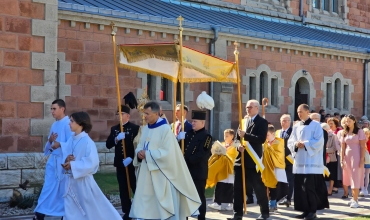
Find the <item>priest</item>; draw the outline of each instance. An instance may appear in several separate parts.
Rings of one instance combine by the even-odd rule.
[[[288,146],[293,154],[294,158],[293,172],[295,175],[294,186],[294,199],[295,203],[294,206],[295,210],[303,212],[301,215],[296,216],[296,218],[310,220],[316,218],[316,211],[326,208],[330,208],[328,203],[326,186],[323,177],[324,167],[323,156],[323,146],[324,142],[323,131],[319,123],[309,118],[309,106],[306,104],[301,104],[297,110],[298,115],[301,121],[294,126],[292,133],[288,141]]]
[[[198,209],[201,204],[201,202],[191,177],[176,139],[172,132],[170,127],[165,120],[159,117],[160,108],[158,103],[150,101],[144,105],[145,120],[149,124],[143,127],[139,143],[135,152],[135,156],[133,164],[140,167],[140,171],[137,178],[137,190],[134,197],[130,213],[130,218],[145,219],[159,219],[182,220],[187,219],[185,217],[198,215]]]

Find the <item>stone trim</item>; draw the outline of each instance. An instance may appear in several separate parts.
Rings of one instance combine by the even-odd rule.
[[[254,37],[244,36],[236,34],[231,34],[223,32],[219,32],[219,38],[232,39],[236,40],[242,44],[256,45],[280,48],[288,50],[296,50],[322,54],[323,56],[328,55],[343,56],[348,58],[361,59],[369,59],[370,55],[363,53],[349,51],[349,47],[344,50],[335,49],[316,46],[312,46],[283,41],[271,40]],[[127,19],[115,18],[115,23],[118,28],[128,28],[133,29],[166,33],[175,35],[178,34],[178,29],[176,26],[164,25],[154,23],[135,21]],[[113,18],[97,15],[85,14],[68,11],[59,11],[59,19],[66,20],[74,20],[80,22],[84,22],[88,21],[91,23],[98,24],[109,25]],[[204,30],[189,28],[185,28],[186,35],[195,37],[204,38],[208,40],[213,38],[213,31],[209,30]],[[310,43],[306,40],[304,40],[306,44]],[[299,41],[301,39],[297,38],[295,39]]]
[[[44,70],[44,86],[31,86],[31,102],[44,102],[44,119],[31,119],[31,127],[30,132],[31,136],[42,136],[45,144],[48,135],[50,126],[55,120],[52,118],[50,110],[51,102],[57,98],[65,99],[65,96],[71,96],[71,89],[69,85],[65,85],[65,74],[71,72],[71,63],[65,61],[65,55],[62,53],[57,53],[57,43],[58,21],[58,0],[34,0],[32,1],[45,4],[45,20],[36,19],[32,19],[32,36],[42,36],[45,38],[44,53],[39,53],[31,52],[31,69],[40,69]],[[57,76],[59,73],[59,91],[57,91]],[[58,93],[60,97],[56,97]]]
[[[313,1],[315,0],[309,0],[308,3],[309,10],[307,12],[307,18],[313,19],[314,20],[318,20],[322,22],[328,23],[333,22],[341,24],[347,24],[348,26],[348,20],[347,15],[349,10],[347,5],[347,1],[345,0],[336,0],[338,5],[338,12],[334,12],[332,11],[333,5],[332,6],[333,2],[332,0],[329,1],[329,11],[324,10],[322,7],[322,0],[320,2],[320,3],[319,9],[313,7]],[[340,11],[342,10],[342,7],[344,11]]]
[[[313,100],[316,96],[316,91],[314,86],[314,82],[312,77],[310,73],[306,71],[306,75],[304,75],[302,70],[298,70],[293,76],[291,80],[290,87],[288,91],[289,97],[291,98],[291,102],[288,106],[288,111],[291,116],[294,116],[295,114],[296,109],[294,109],[295,101],[295,89],[297,81],[302,77],[308,80],[310,88],[309,91],[309,98],[308,96],[309,103],[307,103],[310,107],[311,109],[314,105],[313,104]]]
[[[246,86],[246,90],[245,94],[242,94],[242,101],[243,103],[247,103],[247,101],[251,99],[251,95],[249,90],[250,82],[250,77],[255,77],[256,79],[255,83],[256,85],[256,100],[260,101],[261,100],[260,93],[260,75],[262,72],[266,72],[268,77],[267,80],[267,97],[270,101],[268,105],[265,109],[266,113],[280,113],[280,107],[284,102],[284,97],[281,95],[281,91],[284,86],[284,80],[281,76],[281,72],[272,72],[268,65],[264,64],[262,64],[256,69],[246,69],[245,77],[244,75],[242,78],[242,84]],[[277,79],[278,81],[278,89],[277,87],[278,94],[276,94],[277,101],[276,105],[271,105],[271,99],[272,101],[271,92],[271,87],[272,87],[271,83],[272,79]]]
[[[321,82],[321,90],[324,91],[323,97],[321,100],[321,105],[324,110],[328,113],[332,114],[335,112],[339,112],[342,114],[350,114],[351,110],[354,106],[354,102],[351,98],[352,94],[354,91],[354,86],[351,79],[344,78],[342,74],[339,72],[335,72],[332,77],[324,77],[324,82]],[[341,93],[339,99],[340,97],[340,108],[334,108],[334,98],[335,82],[338,78],[341,82],[340,87]],[[348,90],[349,90],[348,98],[347,103],[348,101],[348,109],[344,109],[344,87],[345,85],[349,86]],[[330,106],[327,106],[327,100],[328,98],[326,93],[327,89],[327,83],[331,83],[332,84],[330,93],[332,98],[330,101]]]

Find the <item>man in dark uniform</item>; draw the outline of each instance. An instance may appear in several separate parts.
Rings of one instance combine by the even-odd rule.
[[[262,145],[265,141],[267,135],[268,123],[265,119],[258,115],[260,103],[256,100],[249,100],[246,105],[246,109],[248,117],[244,119],[247,124],[239,126],[244,130],[238,129],[237,139],[243,139],[249,143],[260,159],[262,156]],[[266,188],[261,178],[261,173],[256,171],[256,164],[241,144],[238,149],[240,152],[237,158],[240,158],[242,153],[244,153],[244,160],[246,183],[248,187],[252,187],[254,189],[260,209],[261,215],[257,219],[266,220],[269,216],[269,211],[268,200],[266,192]],[[234,218],[228,218],[228,220],[242,220],[243,216],[243,194],[242,171],[242,166],[234,166],[235,179],[234,184]]]
[[[131,207],[131,199],[129,195],[126,177],[126,171],[125,166],[129,167],[128,168],[130,184],[132,192],[135,193],[136,188],[136,184],[135,169],[131,162],[134,157],[135,152],[134,148],[133,141],[137,134],[138,134],[139,126],[130,122],[129,123],[130,115],[130,107],[121,104],[122,123],[123,127],[123,133],[120,129],[120,124],[112,127],[110,134],[106,142],[106,147],[110,149],[115,146],[115,152],[114,165],[116,168],[116,173],[119,186],[122,211],[124,213],[123,220],[132,220],[129,218],[129,214]],[[124,140],[126,152],[126,159],[124,163],[123,159],[123,153],[122,140]],[[116,115],[118,119],[119,114],[117,110]]]
[[[198,220],[205,220],[206,210],[206,205],[205,190],[206,182],[208,175],[208,160],[211,155],[211,151],[212,139],[211,135],[205,130],[206,111],[192,110],[192,129],[185,134],[185,132],[180,132],[178,138],[179,139],[183,139],[185,135],[184,146],[185,146],[184,153],[184,158],[197,190],[202,203],[199,209],[199,213]]]
[[[289,206],[291,203],[291,198],[293,193],[294,187],[294,176],[292,172],[293,168],[293,158],[289,149],[287,146],[289,137],[290,137],[292,131],[291,122],[291,116],[288,114],[283,114],[280,119],[281,127],[281,129],[276,131],[276,137],[278,137],[284,139],[285,156],[285,160],[286,168],[285,168],[288,184],[279,182],[278,185],[278,193],[277,200],[283,199],[279,202],[279,205],[284,205]],[[290,160],[286,159],[290,154]]]

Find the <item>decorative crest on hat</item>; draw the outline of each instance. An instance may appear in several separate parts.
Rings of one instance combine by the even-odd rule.
[[[204,90],[197,98],[196,103],[198,107],[198,108],[202,109],[206,109],[211,110],[214,108],[214,101],[212,97],[208,95]]]

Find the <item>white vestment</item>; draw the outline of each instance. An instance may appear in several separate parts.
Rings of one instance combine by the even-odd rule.
[[[140,170],[137,180],[137,186],[130,213],[130,218],[145,219],[160,219],[183,220],[192,215],[198,215],[198,209],[201,203],[200,199],[192,179],[179,146],[177,140],[171,130],[170,126],[160,118],[156,124],[143,127],[141,137],[137,148],[135,152],[134,166],[140,166]],[[140,162],[137,156],[138,152],[146,149],[145,159]]]
[[[323,147],[324,143],[323,130],[318,122],[312,121],[307,125],[305,125],[301,122],[297,123],[293,128],[292,132],[288,141],[288,147],[292,153],[293,158],[294,156],[293,173],[296,174],[324,174],[323,153]],[[303,141],[306,148],[299,148],[296,152],[296,143],[299,141]]]
[[[70,174],[64,174],[66,177],[66,191],[64,197],[65,213],[64,220],[121,220],[122,218],[118,212],[108,200],[102,192],[92,176],[97,172],[99,165],[99,158],[97,149],[95,144],[86,132],[82,132],[75,136],[73,135],[62,149],[64,158],[64,162],[68,155],[73,154],[76,160],[70,162],[71,166]]]
[[[46,166],[44,184],[40,195],[38,200],[38,204],[34,211],[44,214],[54,216],[64,216],[64,210],[63,195],[65,190],[64,175],[61,174],[63,169],[60,164],[64,163],[61,148],[59,148],[53,151],[50,150],[52,145],[48,140],[43,151],[45,156],[50,156],[47,162]],[[60,143],[63,147],[65,143],[69,139],[72,133],[70,129],[69,123],[70,121],[68,116],[65,116],[63,119],[56,121],[52,124],[48,138],[49,138],[52,133],[56,133],[58,135],[56,141]]]

